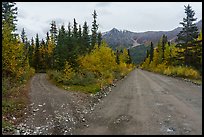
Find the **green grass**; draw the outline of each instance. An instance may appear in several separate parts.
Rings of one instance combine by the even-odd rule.
[[[48,75],[47,76],[47,80],[53,84],[59,87],[60,88],[61,88],[68,91],[78,91],[88,93],[93,93],[93,94],[98,92],[100,91],[100,87],[96,84],[90,84],[81,86],[83,85],[65,85],[61,83],[56,82],[54,79],[50,79]]]
[[[87,93],[93,93],[94,94],[100,91],[100,87],[98,85],[94,84],[90,85],[86,85],[84,86],[78,85],[70,85],[68,86],[64,85],[63,86],[62,85],[63,89],[73,91],[79,91]]]

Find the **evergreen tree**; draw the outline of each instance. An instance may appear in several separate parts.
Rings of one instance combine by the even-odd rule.
[[[79,46],[78,42],[79,38],[79,34],[77,26],[77,23],[74,17],[73,31],[72,34],[72,43],[73,45],[72,52],[70,56],[70,62],[69,62],[72,67],[75,68],[77,67],[77,63],[76,59],[79,54],[80,47]]]
[[[120,54],[118,50],[116,50],[116,63],[119,64],[120,64],[119,55]]]
[[[161,64],[162,63],[164,59],[164,55],[165,45],[167,42],[167,36],[163,35],[162,36],[159,41],[158,44],[157,48],[158,47],[159,58],[158,63]]]
[[[67,35],[66,43],[67,47],[66,50],[67,54],[67,58],[66,58],[68,62],[71,62],[73,54],[73,51],[75,47],[74,48],[73,41],[74,39],[72,35],[71,25],[69,21]]]
[[[21,34],[22,44],[23,42],[24,48],[23,46],[24,51],[24,55],[26,58],[24,59],[27,59],[29,55],[28,56],[29,52],[29,47],[30,45],[27,39],[26,34],[24,29],[23,27]]]
[[[17,22],[17,7],[15,7],[16,3],[14,2],[2,2],[2,21],[4,21],[8,23],[10,28],[11,28],[12,32],[15,32],[16,30],[16,23],[14,22]]]
[[[25,44],[26,38],[26,36],[24,28],[23,27],[21,34],[21,38],[23,43]]]
[[[81,25],[79,25],[78,38],[78,46],[81,48],[82,46],[82,34]],[[82,51],[80,49],[80,53],[82,53]]]
[[[92,32],[91,43],[91,49],[94,47],[97,42],[97,36],[98,24],[96,22],[97,14],[95,10],[94,11],[93,15],[92,13],[94,21],[92,23],[92,30],[91,28]]]
[[[100,31],[98,34],[97,40],[98,42],[98,46],[102,45],[101,44],[102,39],[102,35]]]
[[[149,56],[149,50],[147,50],[146,53],[146,58],[150,57]]]
[[[78,32],[77,23],[74,17],[74,21],[73,32],[73,36],[77,41],[78,37]]]
[[[150,50],[150,62],[153,61],[153,54],[154,50],[153,43],[151,41]]]
[[[82,35],[83,47],[84,53],[87,53],[89,51],[90,43],[89,32],[87,24],[87,22],[84,22]]]
[[[57,43],[57,30],[56,23],[57,22],[53,21],[51,23],[50,33],[53,38],[54,38],[54,42]]]
[[[191,57],[192,53],[191,49],[194,49],[193,44],[198,36],[198,29],[195,23],[192,23],[198,19],[196,18],[194,18],[195,12],[192,10],[190,5],[187,6],[183,6],[185,7],[186,18],[183,18],[183,22],[180,22],[181,25],[183,25],[183,27],[179,34],[177,36],[177,43],[176,47],[180,49],[180,51],[178,53],[178,59],[182,61],[183,64],[188,66],[191,65],[192,59]]]
[[[49,32],[47,32],[46,35],[46,45],[48,45],[48,42],[50,38],[49,36]]]
[[[82,36],[82,34],[81,25],[79,25],[79,29],[78,34],[79,40]]]
[[[68,37],[71,37],[72,32],[71,31],[71,23],[69,21],[68,28]]]
[[[162,38],[162,48],[161,46],[162,50],[162,54],[161,52],[162,56],[162,63],[164,60],[164,54],[165,46],[168,41],[167,40],[167,36],[163,35]]]
[[[56,64],[58,69],[61,69],[59,70],[63,69],[65,61],[66,61],[67,54],[66,49],[66,34],[65,29],[63,24],[59,30],[59,33],[57,39],[56,53],[55,57],[57,64]]]
[[[127,64],[131,64],[132,63],[132,59],[130,54],[130,50],[128,48],[128,59]]]
[[[39,68],[37,68],[41,71],[39,72],[45,72],[46,68],[46,56],[45,58],[47,50],[46,49],[46,45],[43,39],[42,39],[40,43],[39,52],[40,57],[39,58],[39,64],[38,62]]]

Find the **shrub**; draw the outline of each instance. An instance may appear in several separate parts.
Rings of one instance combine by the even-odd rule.
[[[176,70],[176,75],[178,76],[182,76],[183,73],[184,75],[184,69],[180,66],[179,66],[175,68]]]
[[[170,66],[169,66],[164,70],[163,74],[168,75],[172,75],[172,71],[170,70],[172,70]]]
[[[128,74],[129,70],[128,72],[127,64],[125,63],[120,63],[118,67],[119,67],[119,70],[120,74],[122,77]]]
[[[190,68],[186,68],[185,72],[185,76],[189,78],[198,79],[200,76],[199,72],[191,68],[189,69]]]
[[[94,73],[86,71],[87,72],[81,73],[76,73],[69,82],[71,82],[69,84],[77,85],[81,85],[84,86],[90,84],[96,83],[96,79]]]
[[[74,75],[74,71],[69,63],[66,61],[65,64],[64,71],[63,69],[64,78],[68,80],[72,79],[72,78]]]

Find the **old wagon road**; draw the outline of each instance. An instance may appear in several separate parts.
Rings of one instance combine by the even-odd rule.
[[[136,69],[123,79],[117,82],[115,87],[111,87],[111,91],[105,98],[98,98],[98,103],[93,103],[96,98],[87,94],[79,92],[64,91],[64,90],[58,88],[50,83],[46,80],[46,74],[36,74],[31,81],[31,90],[30,94],[31,100],[31,113],[19,127],[17,132],[14,134],[94,134],[164,134],[202,134],[202,87],[189,82],[145,71],[138,69]]]

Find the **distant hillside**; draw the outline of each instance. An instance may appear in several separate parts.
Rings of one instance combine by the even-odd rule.
[[[139,64],[144,61],[144,59],[146,56],[146,51],[149,50],[150,50],[150,46],[148,45],[149,46],[141,45],[139,46],[137,46],[133,48],[128,49],[130,50],[130,55],[132,59],[133,62],[137,64]]]
[[[177,35],[181,30],[183,28],[179,27],[178,27],[173,30],[169,31],[150,31],[138,33],[133,32],[125,30],[126,31],[119,31],[118,29],[114,28],[108,32],[102,33],[102,38],[114,49],[118,47],[125,47],[127,48],[134,45],[133,44],[136,40],[138,44],[144,44],[146,45],[150,43],[150,41],[152,41],[155,47],[156,44],[164,33],[166,36],[167,34],[168,40],[174,41],[176,39]],[[199,30],[202,28],[202,20],[196,23],[197,26]]]
[[[125,47],[129,49],[130,50],[130,54],[134,63],[138,64],[142,62],[144,59],[146,55],[146,50],[149,49],[150,42],[152,41],[155,47],[157,44],[157,43],[163,34],[167,35],[169,41],[175,41],[176,37],[177,39],[177,34],[181,31],[182,27],[178,27],[170,31],[150,31],[139,33],[137,33],[125,30],[126,31],[119,31],[118,29],[114,28],[108,32],[102,33],[102,38],[106,40],[106,41],[110,46],[112,48],[115,50],[115,49],[119,49],[119,50]],[[202,28],[202,20],[198,21],[200,22],[195,23],[200,31]]]

